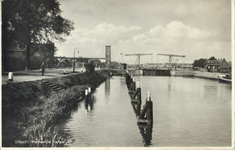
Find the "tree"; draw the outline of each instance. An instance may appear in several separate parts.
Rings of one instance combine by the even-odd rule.
[[[94,72],[95,70],[95,60],[94,59],[90,59],[86,65],[85,63],[86,72],[89,74]]]
[[[11,26],[11,18],[14,18],[13,15],[15,3],[11,2],[13,3],[3,1],[2,4],[2,64],[3,70],[6,70],[5,66],[6,60],[6,49],[10,44],[9,40],[10,41],[12,41],[12,33],[11,31],[13,30],[9,30]]]
[[[198,60],[194,60],[193,67],[198,67]]]
[[[113,60],[110,64],[110,68],[115,68],[116,69],[120,67],[118,66],[120,66],[118,62],[114,61]]]
[[[210,59],[209,57],[209,60],[216,60],[216,59],[213,55]]]
[[[207,59],[200,58],[199,60],[195,60],[193,64],[194,67],[204,67],[204,63],[206,60]]]
[[[61,11],[59,7],[60,3],[56,0],[4,0],[2,9],[3,15],[3,27],[4,33],[2,39],[9,40],[5,43],[17,43],[23,45],[25,45],[26,49],[26,62],[27,60],[26,70],[30,69],[30,62],[31,50],[30,48],[33,43],[45,43],[56,40],[62,42],[66,41],[64,37],[69,35],[72,30],[74,29],[72,21],[66,19],[61,16]],[[6,45],[4,45],[3,50],[6,51]]]
[[[201,58],[198,60],[198,66],[200,67],[204,67],[204,64],[206,60],[207,59]]]
[[[99,66],[101,63],[102,62],[98,59],[90,59],[89,62],[92,61],[95,66]]]

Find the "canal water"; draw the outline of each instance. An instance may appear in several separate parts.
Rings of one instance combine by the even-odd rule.
[[[141,126],[137,125],[136,113],[133,108],[137,108],[132,103],[126,86],[124,77],[113,77],[100,85],[93,94],[90,101],[85,101],[80,102],[76,111],[72,113],[71,118],[64,121],[62,128],[71,136],[67,145],[69,147],[141,147],[145,146],[156,147],[231,147],[231,130],[232,126],[231,115],[231,85],[220,83],[216,80],[188,77],[170,77],[154,76],[150,77],[144,76],[142,77],[135,77],[135,79],[140,81],[140,85],[142,92],[142,103],[141,110],[145,104],[146,92],[150,91],[153,104],[153,124],[151,127],[147,126]]]

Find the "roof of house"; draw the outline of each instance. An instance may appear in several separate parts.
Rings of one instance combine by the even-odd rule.
[[[231,65],[224,59],[218,59],[218,64],[221,65],[225,65],[223,64]]]
[[[205,62],[206,64],[211,65],[218,65],[218,61],[216,60],[211,60],[207,59]]]

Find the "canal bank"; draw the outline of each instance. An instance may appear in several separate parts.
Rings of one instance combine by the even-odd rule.
[[[84,90],[91,86],[92,92],[103,82],[110,76],[110,71],[106,70],[102,70],[90,74],[86,73],[76,74],[55,78],[34,81],[28,82],[10,83],[2,86],[2,147],[19,147],[23,146],[30,147],[28,146],[37,147],[45,146],[48,147],[59,146],[63,146],[66,142],[67,136],[62,132],[57,130],[55,124],[65,117],[69,117],[74,109],[76,109],[78,102],[81,101],[84,96]],[[59,88],[61,89],[57,91],[55,87]],[[44,83],[50,83],[49,85]],[[112,74],[116,72],[111,73]]]
[[[208,72],[198,71],[194,71],[193,74],[195,77],[204,78],[218,80],[220,79],[218,78],[220,74],[221,75],[224,73],[212,72]]]

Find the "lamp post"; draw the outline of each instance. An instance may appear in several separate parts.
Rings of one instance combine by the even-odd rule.
[[[73,68],[73,72],[75,72],[75,50],[78,50],[77,46],[74,50],[74,57]],[[79,51],[78,52],[79,54]]]

